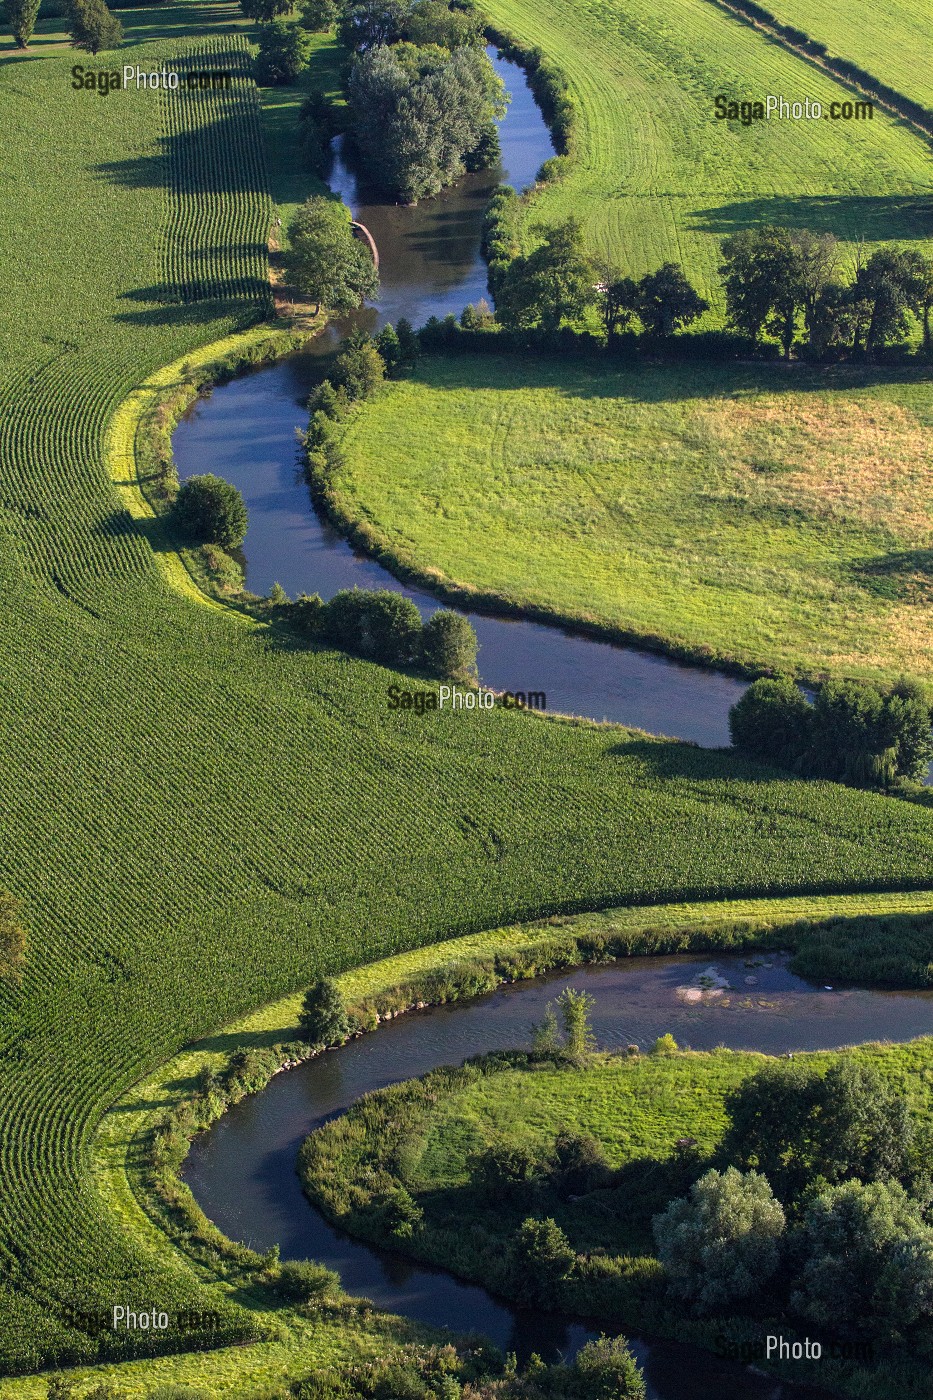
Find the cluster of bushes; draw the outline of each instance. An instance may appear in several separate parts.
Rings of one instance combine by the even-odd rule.
[[[809,34],[783,22],[754,0],[725,0],[729,7],[740,11],[755,22],[768,28],[795,47],[818,59],[830,71],[843,79],[854,83],[865,92],[891,107],[928,133],[933,136],[933,113],[851,61],[830,55],[825,44],[812,38]]]
[[[419,669],[435,677],[469,680],[476,676],[477,635],[464,615],[440,608],[424,623],[415,604],[396,591],[356,589],[338,591],[326,604],[318,595],[302,595],[293,603],[281,602],[276,610],[310,638],[389,667]]]
[[[848,1056],[839,1058],[825,1074],[814,1065],[771,1065],[745,1081],[727,1100],[730,1125],[718,1154],[719,1163],[695,1181],[687,1197],[672,1202],[653,1222],[657,1248],[673,1296],[687,1302],[697,1315],[711,1315],[741,1305],[754,1308],[767,1295],[767,1310],[830,1329],[837,1336],[857,1336],[883,1344],[907,1342],[927,1356],[933,1356],[933,1230],[929,1215],[933,1186],[929,1173],[930,1143],[902,1093],[870,1067]]]
[[[576,1400],[645,1400],[644,1379],[623,1337],[601,1337],[587,1342],[572,1362],[547,1365],[535,1356],[520,1370],[513,1354],[506,1358],[485,1343],[469,1347],[409,1345],[386,1356],[342,1369],[317,1370],[306,1380],[294,1383],[287,1393],[296,1400],[461,1400]]]
[[[827,778],[862,787],[890,788],[905,780],[915,782],[923,778],[933,756],[933,710],[921,684],[905,679],[888,688],[853,682],[829,682],[820,687],[811,701],[791,679],[763,679],[754,682],[729,712],[730,732],[734,746],[753,758],[781,766],[805,776]]]

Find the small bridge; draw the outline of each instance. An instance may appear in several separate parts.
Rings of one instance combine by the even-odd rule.
[[[365,225],[355,220],[351,222],[351,227],[355,235],[367,245],[372,256],[377,272],[379,268],[379,252],[375,241],[372,235]]]

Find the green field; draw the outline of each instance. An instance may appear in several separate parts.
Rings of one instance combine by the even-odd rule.
[[[766,7],[782,22],[803,30],[812,38],[825,44],[830,54],[853,62],[912,100],[933,108],[933,78],[929,64],[921,56],[933,53],[933,15],[926,0],[891,0],[882,8],[866,5],[859,10],[857,22],[853,22],[852,9],[840,0],[768,0]]]
[[[594,726],[545,721],[499,710],[481,718],[387,713],[388,672],[331,652],[304,650],[199,599],[152,522],[126,507],[132,483],[106,449],[118,406],[156,370],[240,329],[269,310],[262,248],[273,211],[254,91],[243,79],[232,97],[172,108],[170,96],[130,92],[100,97],[71,89],[72,50],[56,51],[51,20],[46,47],[0,65],[0,124],[6,140],[0,237],[0,773],[0,884],[22,897],[31,940],[22,986],[0,985],[0,1372],[95,1359],[102,1344],[65,1317],[65,1306],[198,1305],[213,1282],[183,1254],[126,1225],[92,1172],[92,1148],[102,1115],[129,1087],[193,1039],[321,974],[434,941],[543,914],[623,903],[923,887],[930,882],[933,834],[925,809],[823,784],[804,784],[713,754]],[[215,25],[216,6],[123,13],[131,33],[168,32],[158,44],[121,50],[121,62],[179,63],[192,54],[180,31]],[[228,1351],[217,1366],[228,1394],[283,1372],[280,1354]],[[308,1359],[382,1344],[376,1322],[366,1337],[324,1327],[305,1339]],[[198,1361],[131,1370],[137,1392],[146,1377],[194,1380]],[[243,67],[242,39],[211,40],[210,63]],[[41,1394],[40,1381],[0,1383],[0,1394]]]
[[[545,187],[526,207],[525,230],[572,215],[582,216],[591,248],[638,277],[668,260],[680,262],[714,305],[708,323],[721,319],[722,302],[717,273],[720,240],[738,229],[765,222],[830,231],[847,240],[929,240],[931,154],[927,143],[905,126],[879,113],[872,122],[772,121],[746,127],[714,119],[714,98],[719,92],[738,100],[763,100],[768,94],[829,103],[852,96],[851,91],[706,0],[673,0],[660,11],[647,0],[605,0],[569,5],[560,0],[488,0],[485,9],[494,21],[526,43],[537,45],[566,72],[579,107],[578,149],[571,174],[559,184]]]
[[[929,567],[928,439],[933,420],[933,389],[929,372],[811,371],[697,365],[623,368],[486,355],[425,358],[411,379],[392,384],[351,418],[343,442],[346,461],[330,488],[338,513],[358,522],[405,567],[491,597],[531,604],[561,617],[666,640],[678,647],[809,674],[933,676]]]

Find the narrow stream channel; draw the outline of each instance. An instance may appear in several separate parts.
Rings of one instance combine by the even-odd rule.
[[[324,599],[347,587],[393,588],[412,598],[425,616],[437,609],[438,600],[425,591],[405,587],[375,561],[355,552],[342,536],[316,515],[297,469],[295,429],[307,425],[305,402],[310,388],[320,377],[320,353],[329,352],[346,326],[336,326],[320,337],[317,348],[229,382],[195,404],[174,432],[173,447],[180,478],[212,470],[237,485],[246,500],[251,524],[244,544],[247,587],[263,595],[278,581],[288,593],[319,592]],[[432,315],[445,316],[486,295],[486,268],[480,249],[482,215],[493,188],[503,179],[522,189],[553,151],[550,135],[520,67],[492,55],[513,99],[500,128],[502,167],[468,176],[436,198],[412,208],[381,202],[365,189],[340,154],[336,159],[330,183],[372,232],[380,249],[381,297],[378,306],[359,313],[354,321],[370,328],[405,316],[417,327]],[[727,711],[746,687],[743,682],[706,668],[684,666],[651,653],[594,640],[553,626],[470,613],[480,643],[479,668],[483,683],[497,690],[546,691],[548,710],[614,721],[711,746],[728,745]]]
[[[603,1049],[636,1043],[645,1048],[669,1030],[683,1047],[758,1049],[771,1054],[829,1048],[876,1039],[904,1040],[933,1032],[933,994],[822,988],[790,974],[784,956],[760,958],[644,958],[564,972],[507,987],[473,1001],[409,1014],[275,1079],[260,1093],[239,1103],[194,1143],[184,1175],[204,1212],[229,1236],[263,1251],[278,1243],[283,1258],[313,1257],[338,1271],[348,1291],[369,1297],[378,1305],[429,1324],[483,1332],[518,1356],[572,1354],[594,1330],[571,1318],[510,1307],[482,1289],[347,1237],[331,1227],[304,1197],[296,1172],[297,1152],[305,1134],[351,1106],[363,1094],[494,1049],[527,1045],[531,1024],[541,1018],[546,1003],[568,984],[587,991],[595,998],[593,1027]],[[700,1349],[632,1335],[633,1348],[647,1373],[649,1400],[801,1400],[810,1391],[769,1380]],[[701,976],[712,969],[726,979],[731,989],[693,1001]]]

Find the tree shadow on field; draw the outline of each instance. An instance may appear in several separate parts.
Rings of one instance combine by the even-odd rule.
[[[638,404],[667,404],[707,398],[749,397],[760,394],[788,393],[800,396],[836,391],[853,391],[898,383],[933,382],[933,370],[928,366],[845,365],[811,366],[800,363],[678,360],[659,361],[633,360],[623,361],[601,351],[573,353],[483,349],[471,354],[469,350],[425,356],[416,377],[433,391],[462,390],[515,392],[527,389],[550,389],[570,400],[616,399]]]
[[[933,197],[916,194],[861,196],[830,195],[822,196],[763,196],[693,211],[690,229],[725,237],[738,231],[767,224],[832,233],[843,239],[864,239],[869,242],[929,239],[933,228]]]
[[[610,745],[606,750],[607,756],[633,758],[642,763],[652,777],[661,781],[714,782],[731,781],[745,784],[783,782],[803,783],[807,780],[791,771],[759,763],[744,757],[731,747],[707,748],[681,741],[652,740],[634,737]]]
[[[854,583],[876,596],[893,601],[911,600],[928,604],[933,598],[933,549],[922,549],[890,552],[852,564],[849,571]]]

